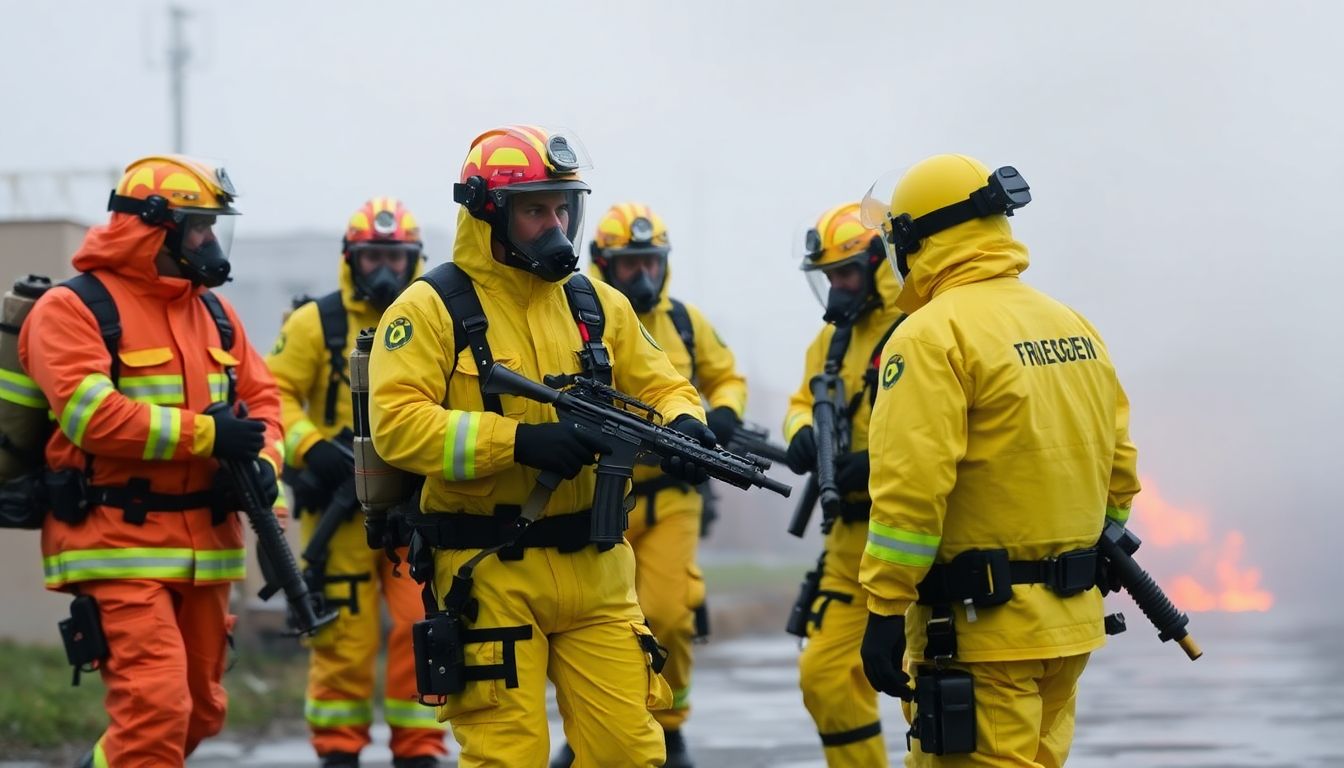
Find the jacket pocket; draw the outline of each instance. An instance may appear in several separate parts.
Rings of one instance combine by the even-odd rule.
[[[176,359],[173,351],[166,346],[131,350],[122,350],[118,354],[122,369],[119,376],[118,389],[125,397],[139,402],[160,405],[179,405],[185,402],[184,380],[179,367],[172,365]]]
[[[475,409],[475,403],[481,402],[480,410],[486,410],[480,387],[484,373],[478,367],[469,345],[457,357],[452,375],[458,382],[449,386],[450,401],[455,399],[453,395],[459,395],[458,400],[465,391],[474,394],[463,402],[468,410]],[[526,402],[524,398],[508,396],[501,396],[501,407],[505,416],[520,420],[526,412]],[[515,355],[497,350],[491,350],[494,362],[519,373],[520,363]],[[462,407],[451,402],[445,407],[456,408]]]
[[[646,708],[651,711],[670,709],[673,702],[673,695],[669,685],[660,673],[667,656],[666,650],[658,645],[650,629],[642,622],[632,622],[631,627],[637,641],[645,656],[647,685],[646,690]]]

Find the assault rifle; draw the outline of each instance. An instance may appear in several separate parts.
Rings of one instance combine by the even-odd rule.
[[[704,446],[695,439],[655,422],[660,415],[653,407],[593,379],[575,375],[547,375],[541,384],[496,363],[487,372],[483,389],[488,394],[518,396],[554,406],[561,421],[598,436],[612,449],[599,457],[596,468],[597,478],[592,508],[590,540],[595,543],[619,543],[624,536],[626,486],[641,455],[655,455],[660,458],[677,457],[703,468],[710,477],[740,488],[762,487],[787,497],[792,488],[763,474],[771,466],[768,460]],[[544,471],[538,479],[539,485],[552,491],[561,479],[557,474]]]

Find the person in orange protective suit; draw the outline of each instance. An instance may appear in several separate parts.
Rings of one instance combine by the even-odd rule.
[[[445,752],[443,728],[432,709],[418,703],[410,626],[424,616],[419,586],[378,549],[370,549],[353,491],[354,473],[349,451],[340,449],[341,435],[352,430],[353,414],[345,363],[359,330],[377,325],[382,312],[420,270],[422,251],[419,226],[413,214],[394,198],[376,196],[351,216],[345,233],[338,290],[299,307],[287,319],[267,360],[280,388],[289,478],[306,550],[323,514],[346,515],[328,544],[321,583],[310,583],[310,588],[324,590],[328,605],[341,607],[339,619],[312,638],[305,715],[312,733],[311,741],[325,768],[359,765],[359,753],[370,741],[375,662],[381,637],[380,595],[386,602],[393,621],[387,642],[386,685],[382,714],[391,729],[391,749],[395,768],[433,768]],[[406,550],[401,546],[399,556],[404,562]],[[347,494],[336,489],[348,483]]]
[[[58,422],[45,450],[50,507],[41,535],[46,588],[94,599],[108,650],[100,665],[110,723],[81,766],[179,766],[203,739],[220,731],[228,698],[221,684],[232,617],[228,611],[230,583],[244,577],[243,531],[237,515],[223,505],[212,506],[218,458],[246,462],[276,504],[281,453],[278,391],[229,303],[207,290],[226,281],[234,189],[223,168],[182,156],[151,156],[131,163],[113,193],[109,224],[91,228],[72,262],[82,275],[42,296],[23,325],[19,359]],[[100,325],[87,296],[109,297],[119,319],[119,336],[110,336]],[[235,396],[247,409],[205,410]]]

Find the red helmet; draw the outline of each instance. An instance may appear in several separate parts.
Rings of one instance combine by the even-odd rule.
[[[343,241],[343,253],[356,289],[356,298],[367,300],[380,310],[385,309],[406,286],[414,273],[422,251],[419,226],[415,217],[398,199],[390,197],[374,197],[367,202],[350,217]]]
[[[570,132],[527,125],[509,125],[486,132],[474,140],[462,169],[460,183],[454,185],[454,200],[464,206],[475,218],[490,224],[494,239],[504,246],[506,263],[553,282],[561,280],[576,269],[578,261],[577,240],[582,228],[584,200],[590,189],[580,178],[577,171],[592,167],[582,143]],[[516,202],[522,196],[534,208],[535,222],[523,224]]]

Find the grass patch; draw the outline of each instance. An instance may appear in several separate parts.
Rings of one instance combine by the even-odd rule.
[[[61,648],[41,647],[0,640],[0,721],[0,756],[45,756],[72,748],[81,753],[93,744],[108,724],[103,704],[104,687],[98,673],[82,674],[79,687],[70,687],[71,671]],[[306,653],[281,656],[252,652],[240,654],[233,668],[225,674],[224,683],[230,698],[225,735],[248,735],[271,731],[286,720],[301,730],[307,667]]]

